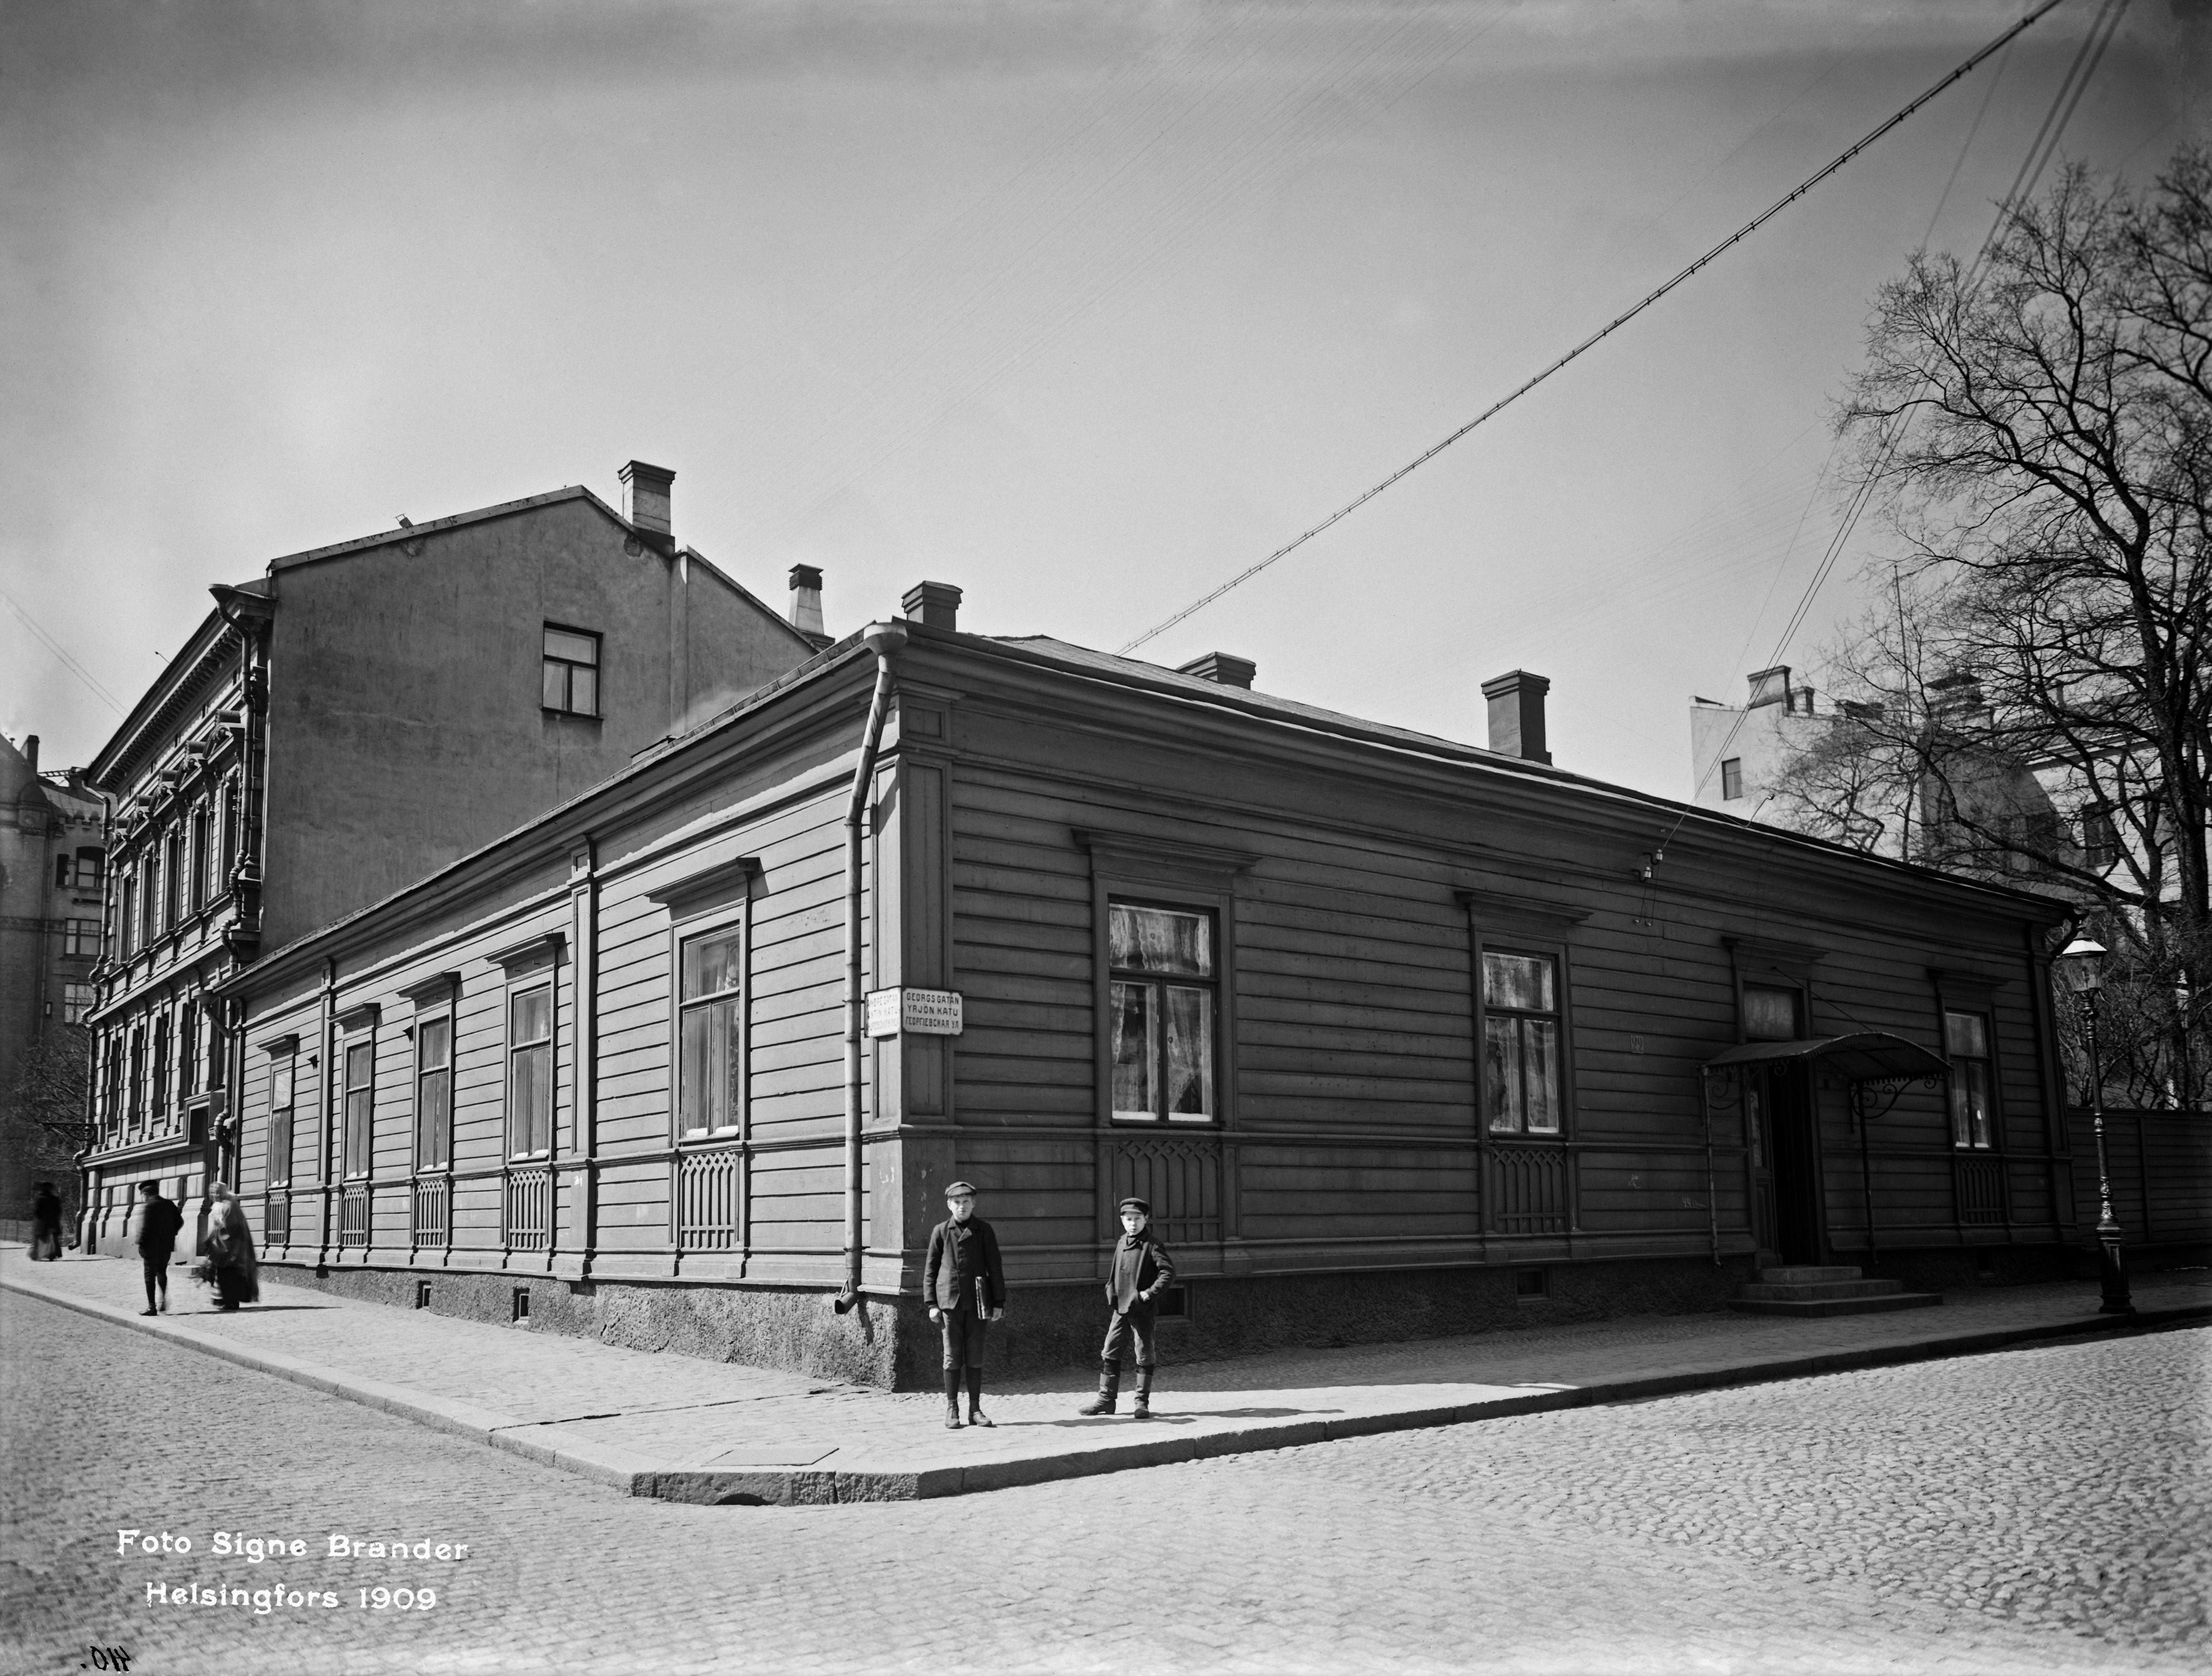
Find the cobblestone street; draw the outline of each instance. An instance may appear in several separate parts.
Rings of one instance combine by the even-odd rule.
[[[76,1671],[97,1647],[125,1649],[133,1671],[1051,1669],[1055,1670],[2133,1670],[2203,1667],[2212,1519],[2204,1397],[2212,1331],[2185,1330],[1367,1438],[933,1502],[791,1508],[690,1507],[639,1500],[19,1295],[0,1305],[7,1412],[5,1621],[8,1669]],[[330,1533],[469,1545],[465,1560],[328,1557]],[[304,1540],[307,1556],[252,1563],[214,1553],[216,1531]],[[147,1588],[270,1591],[285,1604],[147,1605]],[[118,1529],[190,1538],[190,1553],[118,1555]],[[428,1610],[362,1606],[362,1590],[434,1589]]]

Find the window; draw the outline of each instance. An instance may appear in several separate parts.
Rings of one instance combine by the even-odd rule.
[[[1551,956],[1487,950],[1481,956],[1484,1040],[1484,1096],[1490,1129],[1496,1132],[1559,1134],[1561,1112],[1560,1034],[1556,961]]]
[[[84,890],[99,888],[103,880],[101,852],[95,849],[79,849],[73,856],[66,853],[57,856],[55,885],[58,887]]]
[[[96,991],[92,984],[71,982],[64,985],[64,1023],[70,1025],[82,1025],[94,1005]]]
[[[1801,992],[1793,987],[1746,983],[1742,987],[1741,1020],[1745,1039],[1749,1041],[1798,1039],[1802,1033]]]
[[[1987,1016],[1982,1013],[1947,1010],[1944,1016],[1946,1049],[1952,1063],[1950,1097],[1954,1143],[1956,1147],[1984,1149],[1993,1147],[1993,1084]]]
[[[343,1173],[349,1178],[365,1176],[371,1173],[374,1114],[374,1045],[373,1036],[367,1039],[346,1042],[343,1051]]]
[[[196,1003],[186,1003],[179,1013],[178,1051],[180,1095],[189,1096],[198,1092],[201,1054],[201,1009]]]
[[[210,844],[211,820],[210,808],[204,803],[195,809],[191,818],[191,906],[195,912],[204,908],[215,893],[211,887],[212,858]]]
[[[694,1136],[736,1128],[742,1077],[740,1018],[743,947],[742,931],[732,929],[686,940],[682,946],[679,1099],[679,1133]]]
[[[185,868],[185,836],[180,829],[169,833],[164,844],[162,869],[163,887],[162,929],[173,929],[181,918],[182,896]]]
[[[94,919],[72,918],[64,922],[63,935],[63,954],[70,957],[86,957],[96,955],[99,949],[99,923]]]
[[[143,1114],[145,1063],[145,1031],[143,1025],[133,1029],[131,1035],[128,1070],[127,1116],[131,1125],[137,1125]]]
[[[1217,970],[1212,914],[1118,903],[1109,905],[1109,960],[1111,976],[1113,1115],[1116,1119],[1212,1122],[1217,1115],[1215,1034]]]
[[[127,957],[135,948],[135,932],[137,908],[137,882],[136,873],[125,875],[121,885],[119,919],[119,938],[122,954]]]
[[[510,1148],[513,1156],[523,1157],[543,1155],[550,1153],[552,1101],[552,992],[550,984],[512,994],[509,1002],[509,1065],[508,1085]]]
[[[159,868],[155,856],[150,853],[141,862],[140,914],[137,941],[142,948],[151,946],[156,934],[156,912]]]
[[[103,1098],[103,1118],[110,1132],[119,1127],[124,1118],[124,1099],[125,1057],[123,1040],[119,1034],[110,1034],[106,1039]]]
[[[451,1094],[453,1021],[449,1014],[419,1018],[416,1033],[416,1169],[438,1170],[451,1166]]]
[[[169,1106],[172,1056],[172,1020],[165,1013],[155,1021],[151,1094],[151,1113],[156,1122],[167,1115]]]
[[[221,842],[221,869],[216,893],[223,893],[230,888],[230,879],[237,862],[240,832],[240,794],[237,782],[234,779],[227,785],[223,795]]]
[[[270,1066],[270,1123],[267,1174],[270,1185],[281,1186],[289,1183],[292,1173],[296,1055],[289,1051],[273,1057]]]
[[[1724,801],[1739,801],[1743,795],[1741,762],[1740,758],[1724,759],[1721,764],[1722,795]]]
[[[2100,874],[2114,867],[2119,859],[2119,841],[2117,824],[2110,808],[2095,808],[2086,811],[2081,817],[2081,843],[2084,868]]]
[[[543,707],[550,710],[592,717],[599,714],[598,698],[600,637],[595,633],[560,628],[548,624],[544,631]]]

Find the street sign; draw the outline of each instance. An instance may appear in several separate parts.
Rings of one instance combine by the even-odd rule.
[[[874,991],[866,996],[866,1029],[870,1039],[884,1039],[905,1033],[957,1036],[962,1033],[963,1024],[963,996],[960,992],[896,986]]]

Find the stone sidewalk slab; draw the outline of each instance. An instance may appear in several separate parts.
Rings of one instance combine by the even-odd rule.
[[[994,1382],[986,1399],[995,1429],[945,1431],[939,1393],[900,1393],[402,1309],[264,1282],[263,1305],[220,1315],[179,1278],[174,1314],[144,1318],[138,1266],[122,1259],[77,1257],[33,1265],[22,1247],[0,1248],[0,1286],[588,1478],[628,1494],[691,1502],[785,1504],[926,1498],[1356,1436],[1986,1351],[2039,1341],[2212,1320],[2212,1272],[2144,1276],[2132,1319],[2099,1315],[2094,1283],[1978,1289],[1911,1314],[1807,1319],[1729,1315],[1650,1317],[1373,1346],[1287,1350],[1230,1360],[1163,1367],[1152,1421],[1075,1416],[1076,1396],[1093,1377],[1080,1371]]]

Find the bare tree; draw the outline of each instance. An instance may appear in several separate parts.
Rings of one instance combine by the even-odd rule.
[[[1836,651],[1831,686],[1855,704],[1786,777],[1778,797],[1784,819],[1846,843],[2068,894],[2118,957],[2114,988],[2141,1015],[2113,1023],[2128,1098],[2194,1106],[2212,1094],[2206,988],[2212,977],[2212,917],[2208,917],[2208,769],[2212,769],[2212,674],[2205,666],[2212,580],[2204,559],[2212,519],[2212,155],[2189,148],[2143,192],[2072,169],[2042,198],[2010,212],[1978,272],[1948,254],[1922,253],[1877,296],[1863,365],[1839,410],[1861,487],[1877,497],[1901,544],[1887,609],[1859,625]]]
[[[88,1104],[91,1058],[91,1033],[77,1026],[62,1025],[41,1033],[18,1056],[9,1089],[4,1133],[0,1133],[0,1144],[25,1162],[33,1179],[52,1179],[66,1201],[75,1203],[76,1155],[89,1144]]]

